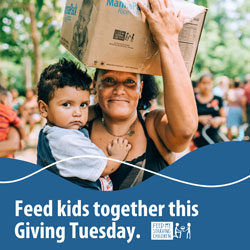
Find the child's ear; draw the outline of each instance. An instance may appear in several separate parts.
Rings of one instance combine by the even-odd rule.
[[[38,101],[38,105],[39,111],[40,113],[43,118],[47,118],[48,114],[48,106],[44,101],[40,100]]]

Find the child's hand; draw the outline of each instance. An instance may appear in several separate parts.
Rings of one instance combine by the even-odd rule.
[[[128,153],[131,149],[131,144],[129,144],[128,140],[120,137],[114,139],[113,140],[110,144],[109,142],[107,149],[108,149],[108,152],[111,157],[122,161],[123,160],[125,159]]]
[[[22,150],[24,149],[24,140],[22,138],[20,141],[19,149]]]

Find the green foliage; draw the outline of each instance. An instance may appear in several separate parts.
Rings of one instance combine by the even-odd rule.
[[[58,58],[61,54],[59,48],[60,44],[59,41],[62,12],[62,7],[64,6],[59,5],[57,0],[52,1],[48,0],[19,0],[15,1],[7,1],[4,3],[0,3],[0,62],[4,61],[4,62],[8,61],[15,70],[11,70],[8,67],[6,70],[0,69],[0,73],[5,76],[5,80],[9,81],[11,74],[19,75],[19,77],[10,78],[12,79],[16,79],[16,83],[14,85],[21,85],[25,88],[24,75],[24,57],[30,57],[34,63],[34,56],[33,45],[31,37],[31,30],[30,19],[27,7],[29,3],[34,3],[36,8],[36,20],[40,45],[40,48],[44,61],[48,63],[54,58]],[[13,84],[11,81],[9,84]]]
[[[202,5],[203,6],[208,7],[208,1],[206,0],[195,0],[194,3],[198,5]]]
[[[250,54],[249,50],[250,42],[250,27],[246,24],[250,21],[249,13],[250,5],[248,1],[238,1],[225,4],[225,1],[219,0],[209,2],[210,8],[208,12],[203,32],[200,43],[197,57],[194,69],[193,78],[197,79],[200,74],[205,71],[209,71],[216,76],[225,75],[229,76],[231,78],[240,77],[243,79],[244,76],[250,72],[250,66],[249,62]]]
[[[77,61],[74,57],[67,52],[59,43],[60,31],[64,6],[59,4],[63,1],[57,0],[9,0],[0,2],[0,65],[5,67],[0,67],[0,76],[11,85],[17,86],[20,90],[24,89],[24,58],[28,56],[34,60],[34,56],[29,15],[24,6],[31,2],[36,5],[36,18],[39,35],[40,49],[42,54],[43,64],[43,68],[49,64],[55,62],[60,58],[65,57]],[[222,75],[226,75],[232,78],[238,76],[243,77],[245,74],[250,73],[250,66],[249,62],[250,54],[249,50],[250,46],[250,1],[244,0],[230,0],[226,1],[222,0],[188,0],[197,4],[205,6],[209,8],[206,21],[201,39],[192,77],[196,80],[200,74],[205,71],[209,71],[216,76]],[[161,79],[157,78],[160,86]],[[94,71],[90,68],[90,72]]]

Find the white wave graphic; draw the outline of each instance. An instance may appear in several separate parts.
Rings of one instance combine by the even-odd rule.
[[[121,163],[150,173],[166,179],[178,182],[184,184],[192,186],[207,188],[219,188],[231,186],[237,184],[246,180],[250,178],[250,175],[247,176],[241,179],[228,183],[216,185],[206,185],[188,182],[164,175],[135,165],[122,161],[106,157],[90,155],[83,155],[81,156],[76,156],[64,159],[51,164],[36,171],[28,175],[18,179],[7,181],[0,181],[0,184],[7,184],[16,183],[22,181],[31,177],[57,164],[65,161],[69,161],[73,159],[82,158],[96,158],[105,159]]]

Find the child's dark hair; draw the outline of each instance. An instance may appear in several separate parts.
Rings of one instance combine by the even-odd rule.
[[[89,91],[89,88],[92,81],[88,74],[80,69],[79,66],[72,61],[62,58],[58,63],[51,65],[44,69],[40,77],[38,84],[38,100],[43,100],[47,105],[51,99],[52,99],[54,95],[54,91],[59,88],[63,88],[66,86],[78,88]]]

